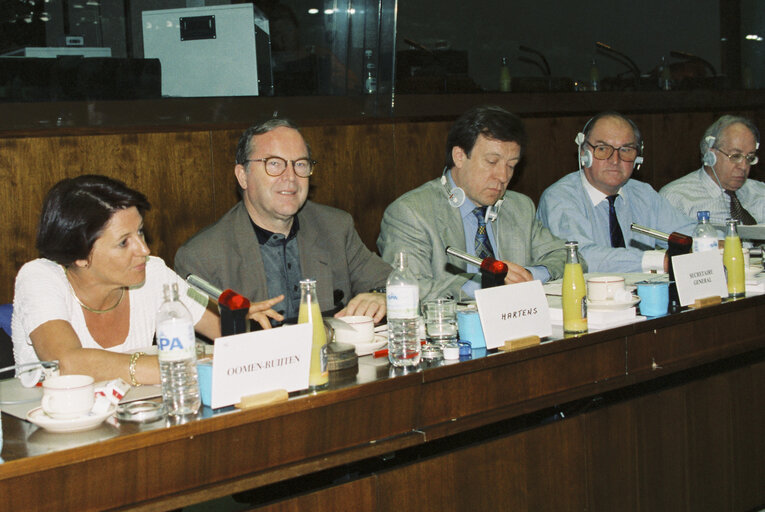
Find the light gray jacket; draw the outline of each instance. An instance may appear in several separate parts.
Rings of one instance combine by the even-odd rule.
[[[439,179],[435,179],[399,197],[386,209],[381,226],[381,233],[376,243],[384,261],[392,263],[398,251],[406,251],[409,265],[419,280],[421,300],[443,297],[449,294],[458,298],[461,287],[469,280],[480,280],[480,274],[467,273],[467,263],[445,253],[446,246],[450,246],[465,251],[465,234],[459,210],[448,203],[444,189]],[[531,198],[516,192],[506,191],[496,220],[492,221],[492,229],[496,239],[495,258],[526,266],[546,266],[553,280],[562,277],[566,255],[564,241],[553,236],[535,217],[535,209]]]

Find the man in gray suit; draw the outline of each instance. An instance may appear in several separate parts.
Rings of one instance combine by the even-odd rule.
[[[370,315],[378,322],[385,314],[385,294],[376,289],[384,286],[392,268],[365,247],[354,227],[353,219],[348,213],[307,200],[310,176],[316,163],[312,160],[310,148],[296,126],[291,121],[275,118],[249,128],[239,140],[234,171],[241,190],[242,200],[214,224],[200,231],[179,249],[175,258],[175,270],[184,277],[192,273],[223,289],[230,288],[255,301],[261,301],[266,316],[277,321],[297,318],[300,299],[299,280],[315,278],[319,303],[323,310],[340,309],[335,315]],[[260,325],[268,326],[267,318]]]
[[[418,278],[421,299],[473,296],[475,289],[480,288],[480,273],[477,267],[446,254],[445,249],[450,246],[480,257],[492,256],[505,262],[510,268],[504,283],[509,284],[539,279],[543,282],[562,277],[566,255],[563,241],[553,236],[535,217],[535,208],[530,198],[519,193],[508,191],[507,187],[521,156],[526,134],[521,119],[498,106],[483,106],[470,109],[455,122],[447,138],[446,166],[441,177],[428,182],[400,197],[385,210],[377,245],[384,260],[392,263],[398,251],[406,251],[409,265]]]

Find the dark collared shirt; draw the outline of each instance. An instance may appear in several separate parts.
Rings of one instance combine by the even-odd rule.
[[[257,225],[251,220],[254,231],[259,243],[268,287],[268,297],[274,297],[284,293],[285,298],[282,302],[274,306],[274,309],[284,315],[286,319],[297,318],[300,304],[300,287],[301,273],[297,237],[299,226],[298,218],[295,216],[289,233],[286,237],[282,234],[271,232]]]

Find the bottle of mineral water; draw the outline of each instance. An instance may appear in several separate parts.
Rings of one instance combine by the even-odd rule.
[[[717,230],[709,223],[710,213],[709,211],[698,211],[697,214],[698,223],[692,234],[693,241],[692,244],[692,249],[694,253],[718,249],[718,245]]]
[[[397,367],[418,365],[421,357],[421,348],[418,333],[419,307],[419,290],[417,281],[414,275],[407,266],[407,257],[405,252],[399,252],[396,257],[393,270],[388,278],[386,288],[388,331],[388,354],[390,363]]]
[[[179,416],[196,413],[201,404],[196,365],[196,352],[193,320],[189,311],[178,299],[178,284],[173,282],[172,288],[166,283],[163,288],[165,301],[160,307],[157,316],[157,339],[162,393],[164,402],[169,414]]]

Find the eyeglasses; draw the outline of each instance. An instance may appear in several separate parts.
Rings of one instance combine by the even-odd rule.
[[[588,141],[585,142],[593,149],[593,157],[599,160],[607,160],[613,155],[614,151],[618,151],[618,158],[624,162],[634,162],[638,155],[638,148],[631,146],[624,146],[617,148],[607,144],[602,143],[595,145],[592,144]]]
[[[263,162],[266,172],[269,176],[276,177],[283,174],[287,167],[288,163],[291,163],[295,174],[299,177],[307,178],[312,175],[313,168],[318,162],[305,158],[294,160],[288,160],[275,156],[257,159],[248,159],[243,163],[252,162]]]
[[[759,159],[757,154],[753,152],[748,154],[738,153],[728,154],[720,149],[718,148],[713,148],[727,157],[732,162],[736,164],[740,164],[745,160],[750,165],[755,165],[758,163]]]

